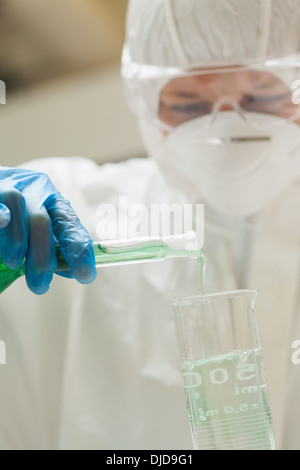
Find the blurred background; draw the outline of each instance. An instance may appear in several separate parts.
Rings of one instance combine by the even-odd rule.
[[[32,159],[53,156],[70,156],[79,155],[92,158],[99,163],[114,162],[144,155],[143,145],[140,139],[135,118],[130,114],[123,95],[120,74],[120,60],[124,37],[127,0],[0,0],[0,79],[6,83],[6,105],[0,105],[0,121],[1,165],[13,166]]]

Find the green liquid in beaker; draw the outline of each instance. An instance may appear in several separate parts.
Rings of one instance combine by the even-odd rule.
[[[182,363],[182,370],[187,403],[190,420],[194,449],[201,450],[269,450],[275,449],[275,442],[270,408],[261,353],[260,349],[246,351],[239,351],[208,360]]]

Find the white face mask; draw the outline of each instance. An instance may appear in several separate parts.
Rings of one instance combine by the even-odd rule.
[[[151,154],[162,168],[166,176],[171,178],[174,184],[191,193],[201,202],[207,203],[216,210],[228,216],[239,217],[254,215],[275,199],[283,191],[300,177],[300,127],[294,123],[286,123],[282,118],[274,117],[274,124],[284,124],[280,126],[275,126],[270,130],[263,130],[255,128],[245,121],[234,111],[220,112],[216,120],[209,129],[203,129],[203,117],[188,122],[177,127],[165,137],[151,126],[144,123],[141,124],[146,143]],[[264,115],[258,114],[253,116],[258,123],[264,120]]]

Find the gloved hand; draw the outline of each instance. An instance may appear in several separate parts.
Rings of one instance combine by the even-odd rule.
[[[29,170],[0,167],[0,254],[3,264],[12,269],[20,266],[26,257],[26,281],[30,290],[37,294],[43,294],[48,290],[54,273],[57,267],[57,262],[55,250],[55,243],[59,243],[62,253],[70,268],[70,273],[59,273],[67,277],[73,277],[83,284],[92,282],[96,277],[95,261],[91,238],[86,230],[81,224],[70,204],[56,189],[47,175]]]

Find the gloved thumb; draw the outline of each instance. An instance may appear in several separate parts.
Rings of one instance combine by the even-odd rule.
[[[7,206],[1,203],[0,204],[0,229],[3,228],[5,228],[9,223],[11,218],[11,214],[10,211]]]

